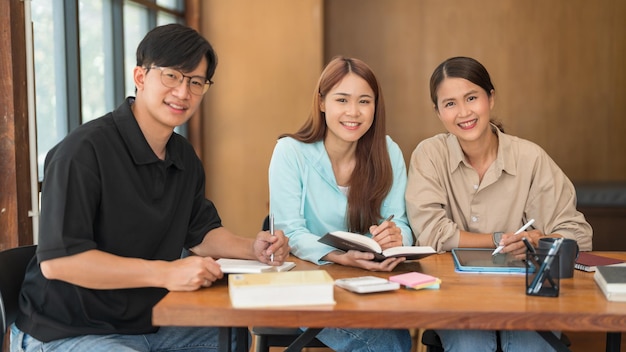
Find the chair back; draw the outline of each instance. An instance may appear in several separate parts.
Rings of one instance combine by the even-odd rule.
[[[35,254],[37,245],[28,245],[5,250],[0,253],[0,311],[1,319],[0,346],[3,346],[4,341],[4,337],[9,325],[13,323],[17,317],[18,307],[18,299],[23,280],[25,275],[26,267]]]

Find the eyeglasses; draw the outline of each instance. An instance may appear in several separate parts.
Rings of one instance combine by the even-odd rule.
[[[167,68],[156,66],[151,66],[150,69],[159,69],[161,72],[161,81],[163,85],[169,88],[176,88],[180,86],[183,82],[185,78],[189,78],[188,84],[190,92],[195,95],[203,95],[209,88],[214,82],[201,76],[187,76],[183,74],[179,71],[171,68]]]

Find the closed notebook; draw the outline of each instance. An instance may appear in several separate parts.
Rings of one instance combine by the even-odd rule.
[[[594,274],[594,279],[608,301],[626,301],[626,266],[622,264],[616,264],[618,265],[601,266],[597,266],[596,271]]]
[[[586,252],[580,252],[576,260],[575,265],[576,269],[588,272],[595,272],[597,266],[602,266],[614,264],[623,263],[624,261],[619,259],[611,258],[590,253]]]
[[[324,270],[309,270],[305,271],[269,272],[254,274],[235,274],[229,275],[228,281],[231,304],[236,308],[267,307],[310,305],[329,305],[334,304],[334,279]]]

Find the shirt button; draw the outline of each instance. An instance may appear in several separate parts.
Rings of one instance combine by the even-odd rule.
[[[479,185],[473,185],[474,190],[477,190],[479,187]]]
[[[478,221],[478,217],[476,216],[472,216],[471,219],[472,222],[477,222]]]

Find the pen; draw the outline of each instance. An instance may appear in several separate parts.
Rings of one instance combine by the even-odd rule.
[[[269,218],[269,225],[270,233],[273,237],[274,235],[274,217],[273,213],[270,213]],[[274,260],[274,254],[273,252],[270,256],[270,261],[273,262]]]
[[[382,223],[391,221],[394,217],[394,214],[392,214],[389,216],[379,224],[376,226],[380,226]],[[374,236],[372,236],[373,238],[377,236],[372,234]]]
[[[524,231],[533,224],[535,220],[534,219],[530,219],[529,221],[514,233],[514,235],[516,235]],[[501,245],[497,247],[492,254],[493,255],[494,255],[500,252],[500,251],[505,247]]]
[[[522,240],[527,248],[529,252],[535,254],[536,252],[534,248],[531,243],[530,243],[526,237],[525,236]]]

